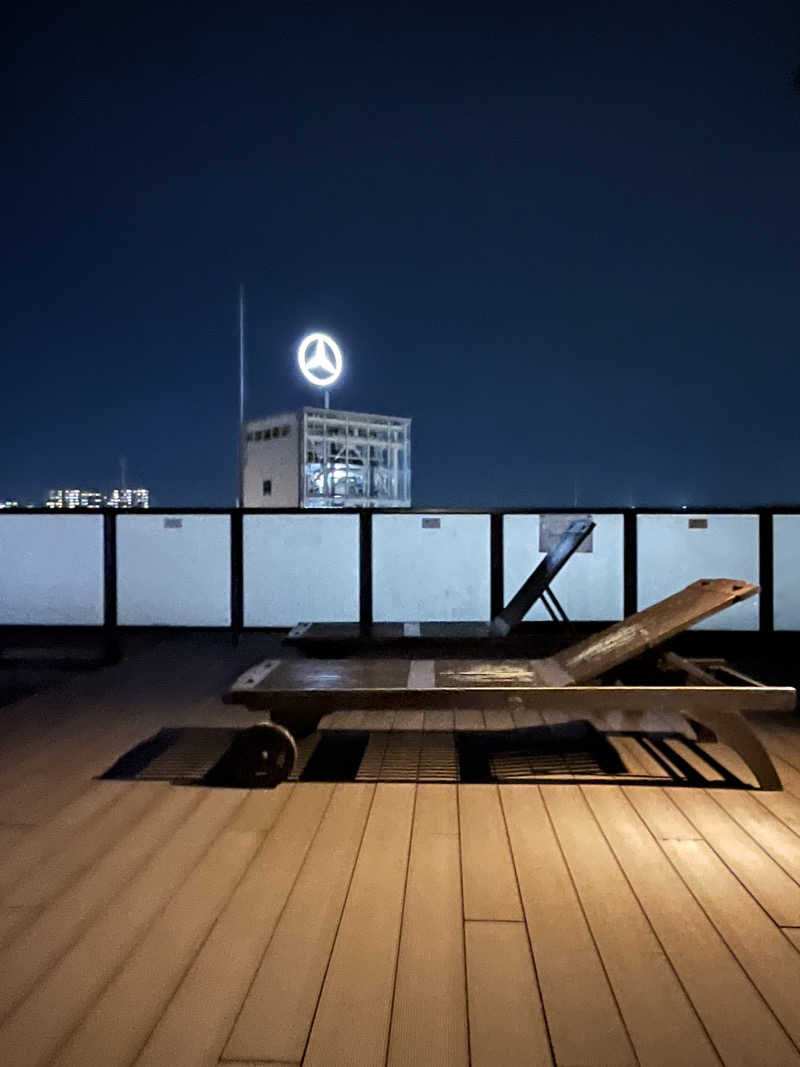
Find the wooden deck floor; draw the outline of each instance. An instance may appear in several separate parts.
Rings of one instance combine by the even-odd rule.
[[[0,710],[0,1059],[5,1066],[184,1067],[299,1064],[309,1067],[557,1064],[566,1067],[679,1064],[800,1065],[800,718],[758,724],[785,784],[785,793],[624,785],[476,785],[297,782],[264,792],[170,786],[166,783],[95,780],[121,753],[163,726],[251,723],[250,714],[223,705],[218,696],[234,676],[262,653],[255,636],[235,651],[219,636],[181,638]],[[705,746],[744,778],[746,772],[718,746]]]

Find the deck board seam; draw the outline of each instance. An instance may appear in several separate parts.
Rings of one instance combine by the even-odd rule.
[[[753,845],[791,881],[800,887],[800,882],[785,870],[778,859],[774,856],[721,804],[716,800],[713,789],[703,790],[724,816],[726,816],[743,833],[747,836]],[[770,913],[766,907],[719,852],[713,841],[704,834],[697,825],[679,806],[675,805],[687,819],[700,835],[701,839],[711,848],[714,853],[748,893],[776,927],[780,925]]]
[[[170,905],[173,898],[193,875],[196,869],[204,860],[223,834],[230,831],[230,825],[238,815],[247,798],[247,792],[243,791],[243,795],[238,805],[232,811],[230,817],[210,840],[206,847],[181,881],[166,898],[132,944],[118,965],[109,976],[108,980],[93,998],[90,1005],[62,1037],[53,1050],[51,1059],[55,1060],[84,1020],[90,1013],[122,971],[148,935],[151,929],[158,921],[163,913]],[[137,1051],[137,1057],[149,1038],[151,1031]],[[196,807],[183,819],[184,823],[196,809]]]
[[[725,1063],[722,1053],[713,1039],[671,956],[655,928],[652,919],[629,877],[625,867],[607,835],[585,793],[585,786],[579,786],[582,799],[616,863],[654,938],[677,981],[701,1028],[722,1065]],[[659,843],[621,789],[618,789],[619,795],[630,810],[632,820],[638,820],[643,823],[663,854],[664,852]],[[731,952],[723,938],[726,948]],[[741,964],[736,961],[741,969]]]
[[[77,930],[57,955],[38,973],[33,981],[15,1001],[10,1009],[0,1016],[0,1026],[4,1026],[42,983],[47,977],[67,956],[101,917],[108,907],[123,894],[141,873],[159,849],[165,846],[180,829],[185,821],[193,815],[203,800],[203,796],[198,796],[195,804],[182,815],[181,819],[163,840],[157,842],[147,854],[140,867],[131,871],[120,885],[90,916],[79,923]],[[73,879],[60,890],[57,896],[42,907],[40,915],[56,905],[63,895],[71,890],[82,877],[91,873],[113,849],[119,845],[119,838]],[[146,813],[156,806],[159,800],[163,802],[169,793],[161,793],[154,803],[148,806],[133,825],[137,826]],[[22,936],[38,919],[38,915],[32,924],[27,925],[17,932],[3,949],[12,947],[18,936]]]
[[[392,981],[392,989],[388,1017],[388,1024],[383,1059],[384,1065],[388,1064],[397,987],[397,980],[402,942],[403,927],[405,919],[411,855],[414,840],[416,824],[416,817],[419,789],[419,785],[415,783],[410,829],[406,854],[405,873],[403,888],[403,896],[400,911],[400,918]]]
[[[285,798],[271,825],[262,836],[262,840],[250,860],[244,867],[241,875],[232,888],[228,897],[212,922],[173,989],[171,995],[166,999],[158,1016],[144,1038],[137,1051],[132,1064],[135,1064],[173,1002],[186,977],[191,970],[229,903],[246,877],[262,848],[266,840],[279,820],[295,788],[295,783],[287,783],[287,790]],[[252,791],[247,791],[245,797],[244,804]],[[223,1063],[221,1055],[217,1062]]]
[[[698,839],[705,843],[741,886],[775,925],[779,925],[752,891],[745,883],[736,871],[726,861],[715,846],[712,840],[699,828],[694,820],[676,804],[666,791],[660,787],[673,805],[698,834]],[[721,805],[717,805],[724,814],[728,816],[749,838],[750,836]],[[752,842],[766,855],[768,859],[777,865],[777,861],[757,842]],[[704,793],[713,793],[713,790],[703,790]]]
[[[557,1065],[559,1061],[556,1052],[539,977],[539,970],[530,933],[525,906],[525,900],[520,880],[517,862],[514,852],[512,837],[509,827],[506,809],[503,799],[502,790],[496,787],[503,824],[508,844],[522,915],[521,920],[511,920],[523,923],[525,930],[525,936],[531,963],[549,1050],[552,1064]]]
[[[662,846],[662,842],[653,831],[646,819],[633,809],[635,816],[639,818],[680,880],[696,903],[722,942],[734,962],[743,974],[747,982],[752,986],[770,1014],[791,1045],[800,1051],[800,1047],[790,1035],[774,1011],[756,982],[729,944],[724,934],[718,927],[713,918],[706,910],[701,900],[696,896],[667,851]],[[774,924],[774,920],[766,912],[753,895],[718,854],[708,839],[702,833],[699,840],[708,847],[750,896]],[[716,1044],[712,1041],[713,1046],[723,1063],[725,1062],[717,1049]],[[626,801],[630,806],[630,802],[626,796]],[[687,820],[692,821],[681,812]]]
[[[719,802],[712,789],[710,793],[713,801],[726,815],[734,821],[739,828],[751,838],[766,855],[774,863],[800,888],[800,879],[786,868],[778,857],[767,850],[766,846],[759,841],[736,816]],[[791,833],[798,837],[798,847],[800,850],[800,835],[765,805],[761,805],[770,817]],[[753,794],[757,794],[758,790],[753,790]],[[783,925],[774,920],[772,920],[778,925]]]
[[[305,1055],[308,1049],[308,1042],[314,1029],[314,1023],[316,1022],[319,1005],[327,976],[327,972],[331,969],[331,962],[339,933],[342,918],[346,910],[351,887],[355,876],[355,870],[358,865],[358,857],[361,856],[364,840],[375,800],[375,796],[378,792],[378,782],[367,782],[367,784],[372,786],[372,796],[370,797],[369,806],[362,830],[361,836],[358,840],[358,846],[355,851],[353,862],[348,880],[348,886],[341,900],[341,908],[331,944],[331,950],[327,956],[327,960],[322,976],[322,980],[317,991],[317,1002],[314,1007],[314,1011],[311,1015],[311,1020],[308,1026],[308,1032],[305,1036],[305,1043],[303,1046],[303,1053],[300,1058],[301,1065],[305,1059]],[[246,995],[242,1002],[242,1008],[247,998]],[[391,1024],[391,1019],[389,1016],[389,1027]],[[277,929],[277,922],[274,927]],[[239,1014],[241,1016],[241,1008]]]
[[[571,885],[575,898],[607,985],[611,997],[616,1007],[620,1023],[626,1036],[633,1056],[637,1063],[641,1065],[641,1060],[637,1052],[631,1033],[609,973],[605,960],[597,942],[596,936],[589,919],[571,867],[540,785],[534,787],[539,791],[542,807]]]
[[[463,972],[463,990],[465,1009],[467,1048],[467,1063],[472,1064],[472,1046],[469,993],[468,977],[467,973],[466,914],[464,884],[464,873],[462,839],[461,791],[457,784],[455,788],[456,808],[456,819],[458,842],[458,857],[461,903],[461,920]],[[483,715],[481,710],[481,719]]]
[[[272,930],[261,955],[254,969],[238,1008],[234,1015],[220,1047],[220,1059],[224,1055],[224,1051],[230,1041],[237,1022],[240,1017],[277,930],[303,870],[309,854],[337,791],[337,785],[331,790],[313,833],[310,837],[294,877],[282,905],[276,915]],[[278,823],[286,805],[286,800],[268,830],[237,885],[241,884],[253,864],[262,850],[266,841]],[[220,918],[226,912],[223,907],[194,958],[196,960]],[[292,793],[297,787],[297,783],[292,783]],[[229,897],[229,902],[234,897],[235,889]],[[167,1012],[166,1006],[162,1015]],[[179,985],[174,992],[178,991]]]

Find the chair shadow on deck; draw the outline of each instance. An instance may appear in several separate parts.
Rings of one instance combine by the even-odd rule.
[[[343,729],[314,733],[300,742],[298,758],[288,781],[313,782],[396,782],[458,784],[519,784],[570,783],[752,789],[693,740],[678,733],[603,733],[586,720],[509,730],[446,730],[436,731]],[[122,755],[100,778],[123,780],[169,781],[173,784],[227,788],[240,787],[229,753],[240,730],[223,727],[165,727]]]

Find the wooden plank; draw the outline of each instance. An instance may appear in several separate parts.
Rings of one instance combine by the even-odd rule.
[[[305,1067],[369,1067],[384,1062],[388,1042],[392,996],[408,861],[415,785],[383,784],[378,786],[337,935],[303,1063]]]
[[[654,647],[697,622],[757,593],[758,586],[747,582],[725,579],[703,579],[690,584],[682,590],[557,654],[554,658],[578,683],[598,677],[618,665]]]
[[[694,841],[674,841],[665,843],[664,848],[686,884],[697,899],[760,994],[796,1045],[800,1047],[800,1015],[797,992],[800,987],[800,956],[752,897],[706,843]],[[720,997],[722,1007],[727,1006],[727,1025],[731,1037],[748,1022],[741,1039],[751,1041],[753,1062],[773,1063],[800,1062],[800,1053],[791,1047],[770,1018],[761,1024],[744,1004]],[[747,1046],[741,1044],[738,1049],[741,1056]]]
[[[386,742],[381,769],[381,780],[386,781],[405,782],[417,780],[422,746],[423,735],[422,731],[405,731],[397,728],[397,718],[394,728],[386,734]]]
[[[654,778],[668,778],[667,772],[635,738],[622,735],[615,735],[609,734],[606,739],[613,744],[631,773]]]
[[[800,928],[783,928],[783,933],[795,947],[799,953],[800,951]]]
[[[724,781],[724,776],[711,765],[704,760],[690,747],[678,739],[666,738],[665,745],[700,775],[702,779],[711,784],[716,784]]]
[[[447,834],[458,835],[458,804],[457,789],[455,785],[421,784],[417,787],[414,817],[414,835]]]
[[[358,711],[345,711],[338,712],[335,728],[346,730],[360,730],[369,728],[368,718],[370,713],[364,710]]]
[[[257,818],[253,806],[247,803],[240,808],[154,923],[60,1051],[53,1062],[62,1065],[128,1064],[132,1062],[155,1025],[201,945],[209,928],[229,898],[245,868],[291,794],[292,786],[284,786],[268,794],[254,793],[249,797],[272,801],[262,806]]]
[[[128,663],[77,680],[65,705],[66,691],[60,689],[54,696],[65,715],[46,736],[33,738],[13,768],[3,774],[0,810],[11,816],[16,813],[22,821],[38,822],[55,814],[84,789],[86,780],[103,771],[116,756],[163,723],[164,713],[183,712],[212,686],[228,674],[224,664],[204,663],[200,672],[190,656],[171,662],[172,671],[166,673],[158,656],[151,662]],[[124,684],[114,690],[114,716],[110,720],[106,713],[108,688],[121,680]],[[53,751],[58,750],[58,774],[54,775]],[[74,705],[82,710],[74,714]]]
[[[419,760],[419,778],[424,779],[442,780],[452,782],[457,781],[459,776],[459,760],[454,737],[452,731],[431,731],[422,733],[422,742]]]
[[[392,726],[392,731],[421,731],[424,727],[424,710],[398,710],[395,711]]]
[[[774,759],[779,758],[780,762],[779,769],[783,779],[784,788],[800,797],[800,759],[793,748],[787,744],[786,731],[762,727],[759,731],[759,736],[763,743]]]
[[[27,926],[34,922],[41,912],[41,908],[36,906],[32,907],[16,906],[18,907],[0,907],[0,948],[8,944]]]
[[[496,922],[467,922],[465,929],[468,997],[469,1004],[471,1067],[496,1067],[501,1063],[517,1067],[542,1067],[553,1063],[525,927],[522,923]]]
[[[4,904],[11,906],[44,904],[54,899],[67,887],[89,869],[95,861],[119,842],[143,820],[158,823],[161,819],[162,806],[176,803],[168,800],[171,790],[167,783],[138,783],[135,790],[123,792],[113,804],[107,807],[76,835],[65,835],[60,848],[31,868],[4,895]]]
[[[372,733],[371,732],[357,771],[356,778],[357,782],[378,780],[381,774],[390,733],[388,729]]]
[[[575,718],[585,718],[591,713],[615,714],[608,727],[618,731],[662,728],[670,721],[659,717],[664,713],[691,713],[694,718],[703,710],[735,715],[744,710],[756,712],[793,710],[797,693],[790,687],[617,686],[577,685],[552,688],[525,684],[524,678],[513,684],[499,676],[493,686],[487,677],[484,684],[470,683],[470,676],[465,672],[450,678],[450,684],[429,689],[377,688],[323,689],[305,688],[256,690],[242,696],[253,710],[271,709],[274,720],[292,722],[294,715],[303,718],[314,712],[317,722],[326,714],[339,710],[386,710],[421,711],[443,709],[496,708],[507,710],[518,706],[568,712]]]
[[[485,708],[483,712],[487,730],[506,730],[513,729],[515,724],[510,711],[505,709],[489,708]]]
[[[72,755],[69,767],[61,766],[55,775],[51,753],[50,767],[30,777],[6,794],[0,807],[3,817],[13,821],[27,822],[33,826],[55,816],[84,792],[87,784],[97,775],[104,772],[113,760],[112,751],[116,754],[130,747],[141,738],[141,731],[131,728],[119,745],[110,750],[107,739],[103,738],[95,746],[88,741]],[[59,762],[67,760],[67,753],[62,754],[59,749]]]
[[[654,785],[654,787],[623,787],[623,793],[637,813],[647,824],[656,838],[660,840],[684,840],[701,839],[702,835],[673,803],[670,798],[671,792]]]
[[[670,792],[673,801],[700,832],[705,839],[756,898],[778,925],[800,925],[800,887],[715,801],[702,790],[680,788]]]
[[[379,731],[387,731],[392,729],[395,715],[394,710],[376,710],[369,712],[368,723],[369,730],[374,732]]]
[[[223,829],[208,851],[172,898],[109,984],[51,1062],[62,1067],[95,1067],[99,1064],[127,1064],[133,1061],[161,1015],[216,918],[231,894],[263,839],[261,832]]]
[[[523,916],[511,853],[497,787],[493,785],[460,785],[458,789],[464,908],[464,919],[521,921]]]
[[[703,752],[716,761],[730,773],[746,785],[751,786],[757,786],[756,777],[738,754],[726,745],[716,742],[703,742],[698,745]],[[778,794],[764,792],[763,796],[774,796]]]
[[[486,728],[483,712],[479,709],[458,709],[454,711],[454,728],[459,731],[476,730],[482,730]]]
[[[542,712],[534,709],[520,708],[511,709],[511,713],[513,724],[516,728],[524,728],[544,725],[545,721]]]
[[[756,990],[732,956],[722,937],[671,865],[661,848],[617,788],[584,787],[585,796],[682,984],[724,1063],[795,1063],[797,1054]],[[663,846],[671,856],[675,849],[693,850],[707,847],[703,842],[669,841]],[[684,1063],[717,1062],[713,1051],[709,1045],[702,1056],[687,1054]],[[724,910],[729,900],[724,894],[718,902]]]
[[[271,830],[294,788],[292,783],[283,783],[274,789],[266,790],[253,790],[248,792],[244,801],[237,810],[227,829],[238,831],[255,831],[263,833]]]
[[[224,1052],[227,1059],[301,1062],[373,797],[375,786],[346,784],[337,786],[264,957],[252,983]]]
[[[47,970],[52,967],[102,911],[132,876],[139,872],[182,822],[200,804],[202,791],[191,789],[172,789],[160,795],[158,802],[149,808],[141,820],[84,874],[43,910],[35,922],[12,941],[0,954],[0,1019],[8,1014]]]
[[[9,852],[30,829],[29,825],[0,825],[0,860],[4,861]]]
[[[295,786],[280,816],[237,887],[137,1059],[137,1067],[202,1067],[217,1063],[254,974],[266,948],[331,797],[334,786],[327,783],[306,783]]]
[[[0,1027],[0,1062],[13,1063],[17,1067],[31,1067],[49,1061],[110,980],[160,911],[186,879],[243,799],[237,791],[212,791],[197,805],[165,846],[157,851],[121,893],[117,895],[83,934],[40,979],[37,984]]]
[[[412,660],[409,665],[408,676],[406,684],[408,689],[414,689],[425,690],[429,689],[435,685],[435,660]]]
[[[560,1064],[602,1063],[622,1067],[630,1067],[637,1062],[590,931],[543,803],[540,789],[534,787],[500,786],[500,794],[506,818],[534,960],[556,1062]]]
[[[452,709],[441,709],[443,710],[424,711],[424,718],[423,729],[425,732],[438,731],[452,731],[454,727],[454,713]]]
[[[713,793],[713,798],[764,850],[796,882],[800,881],[800,838],[780,820],[748,793],[740,791],[720,791]]]
[[[12,886],[31,868],[59,849],[72,847],[72,835],[83,828],[93,826],[92,822],[103,810],[116,803],[127,793],[133,789],[134,782],[90,782],[75,800],[54,817],[33,828],[6,854],[0,867],[0,894],[4,893]]]
[[[718,1062],[707,1036],[670,963],[598,826],[578,786],[567,785],[543,791],[543,796],[634,1048],[640,1062],[654,1065],[682,1063],[695,1065]]]
[[[800,835],[800,799],[787,792],[759,792],[753,794],[755,800],[797,834]]]
[[[791,765],[796,771],[800,771],[800,743],[797,736],[798,732],[796,725],[788,726],[779,726],[772,724],[766,727],[765,731],[776,747],[783,759]]]
[[[459,845],[457,834],[453,833],[455,810],[455,789],[420,786],[416,804],[396,976],[387,1067],[422,1064],[432,1067],[468,1067],[469,1060]],[[424,790],[424,800],[420,803],[419,791]]]

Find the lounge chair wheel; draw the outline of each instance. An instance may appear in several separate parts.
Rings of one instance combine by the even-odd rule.
[[[262,723],[241,731],[229,752],[230,766],[233,776],[239,785],[246,788],[273,788],[287,779],[293,767],[297,752],[295,742],[290,732],[283,727],[273,723]]]

